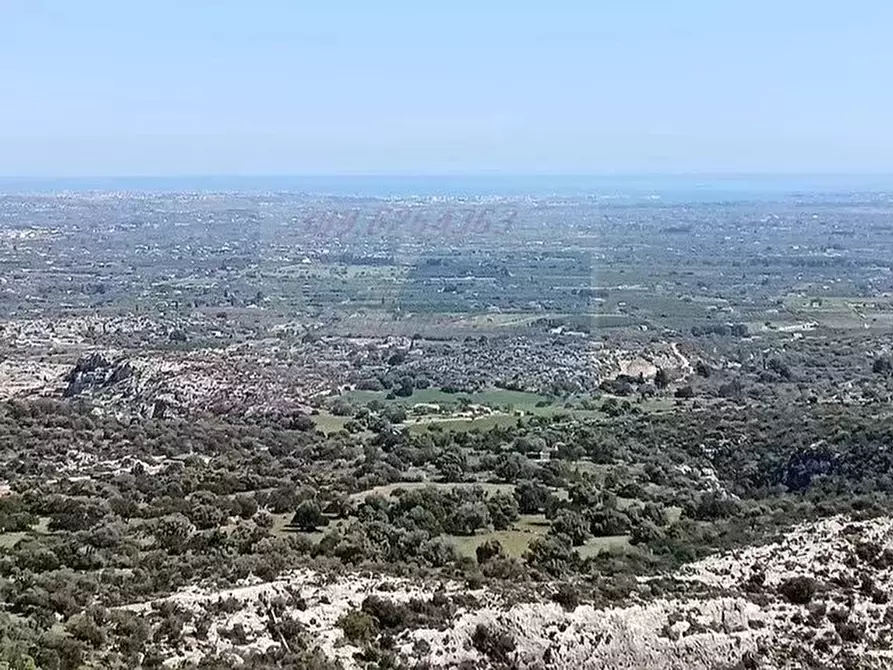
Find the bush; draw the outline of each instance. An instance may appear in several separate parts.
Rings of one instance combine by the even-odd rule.
[[[850,621],[839,622],[835,625],[835,629],[843,642],[854,643],[858,643],[864,638],[865,632],[865,628],[864,624]]]
[[[579,595],[577,589],[571,584],[563,582],[552,596],[552,600],[562,606],[567,612],[573,612],[579,604]]]
[[[374,595],[370,595],[362,603],[361,611],[373,617],[379,627],[395,632],[407,628],[411,619],[411,613],[405,604],[399,603]]]
[[[331,413],[336,416],[343,416],[348,417],[354,415],[354,408],[348,401],[342,398],[339,398],[334,401],[330,409]]]
[[[524,557],[528,565],[533,568],[554,576],[560,576],[575,567],[579,561],[579,557],[565,537],[561,535],[557,536],[549,535],[534,539],[529,545]]]
[[[791,603],[804,605],[809,603],[815,594],[816,588],[816,583],[813,578],[806,576],[797,576],[783,581],[778,587],[778,592]]]
[[[880,356],[874,359],[872,370],[874,374],[889,375],[893,374],[893,362],[888,356]]]
[[[503,530],[509,528],[519,517],[519,512],[518,505],[514,497],[508,494],[497,492],[489,497],[486,501],[486,503],[493,526],[496,530]]]
[[[509,657],[516,649],[516,643],[514,638],[510,633],[503,631],[495,631],[485,624],[477,624],[471,639],[473,645],[476,650],[490,659],[494,663],[504,664],[508,663]]]
[[[736,499],[713,492],[702,495],[692,513],[693,518],[703,521],[712,521],[731,517],[736,515],[740,512],[741,506],[740,502]]]
[[[488,539],[476,548],[475,552],[478,564],[483,564],[495,558],[505,558],[505,552],[503,547],[499,541],[495,539]]]
[[[359,610],[353,610],[339,618],[338,625],[342,630],[347,640],[356,645],[361,645],[370,642],[376,637],[378,632],[375,620],[370,614]]]

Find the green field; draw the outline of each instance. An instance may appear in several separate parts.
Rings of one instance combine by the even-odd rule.
[[[488,494],[499,492],[512,494],[515,488],[513,484],[485,483],[472,482],[468,483],[415,482],[400,482],[396,483],[378,486],[368,490],[353,494],[349,497],[354,500],[362,500],[373,495],[379,495],[387,498],[393,496],[396,490],[416,490],[431,487],[440,489],[469,488],[479,487]]]
[[[471,418],[438,418],[408,422],[409,428],[412,432],[418,433],[426,431],[435,426],[443,430],[461,431],[482,430],[488,430],[495,427],[501,427],[514,426],[520,418],[513,415],[505,414],[494,414],[486,416]]]
[[[289,525],[294,515],[292,512],[278,514],[273,514],[273,526],[270,532],[275,536],[279,537],[294,536],[302,536],[314,543],[318,543],[323,538],[327,532],[344,526],[347,522],[342,519],[336,520],[314,532],[299,532]]]
[[[488,540],[495,539],[500,542],[508,555],[514,557],[521,557],[527,549],[532,540],[546,534],[550,525],[543,515],[522,515],[512,529],[496,531],[469,536],[447,536],[462,556],[475,557],[476,548]]]
[[[345,424],[352,418],[347,416],[336,416],[328,412],[323,411],[312,416],[317,428],[327,434],[337,432],[343,429]]]
[[[47,527],[50,518],[44,517],[40,517],[38,521],[30,530],[24,531],[13,531],[0,533],[0,549],[8,549],[13,547],[21,540],[29,536],[36,534],[45,534],[49,532]]]
[[[577,551],[581,558],[586,559],[597,555],[602,552],[623,550],[629,547],[629,535],[618,535],[590,538],[582,547],[577,547]]]
[[[473,393],[447,393],[438,389],[430,388],[428,389],[415,389],[412,395],[388,400],[384,391],[371,391],[357,390],[346,392],[343,396],[350,402],[362,405],[374,400],[391,403],[401,404],[407,407],[420,403],[429,404],[441,404],[452,405],[457,403],[460,398],[466,398],[470,403],[495,408],[504,408],[509,406],[519,410],[533,410],[538,402],[548,402],[551,398],[540,394],[494,388],[490,390]]]

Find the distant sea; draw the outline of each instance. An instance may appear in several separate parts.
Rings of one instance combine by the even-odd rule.
[[[543,176],[478,175],[470,176],[398,176],[365,176],[201,176],[165,177],[30,178],[0,177],[0,194],[37,194],[95,192],[174,193],[219,192],[259,193],[284,192],[300,194],[371,198],[418,197],[550,196],[648,199],[669,202],[713,202],[755,200],[773,200],[790,196],[817,194],[876,193],[893,194],[893,175],[715,175]]]

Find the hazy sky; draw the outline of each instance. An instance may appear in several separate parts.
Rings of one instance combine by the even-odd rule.
[[[0,0],[0,174],[34,176],[216,174],[431,173],[495,171],[513,173],[758,172],[893,172],[893,4],[887,0],[657,1],[448,1],[440,12],[421,8],[435,2],[251,0]]]

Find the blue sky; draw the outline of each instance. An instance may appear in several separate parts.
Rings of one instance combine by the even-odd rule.
[[[301,2],[297,0],[0,0],[0,175],[57,176],[100,175],[414,173],[473,173],[584,174],[722,172],[893,172],[893,2],[754,1],[506,2]]]

